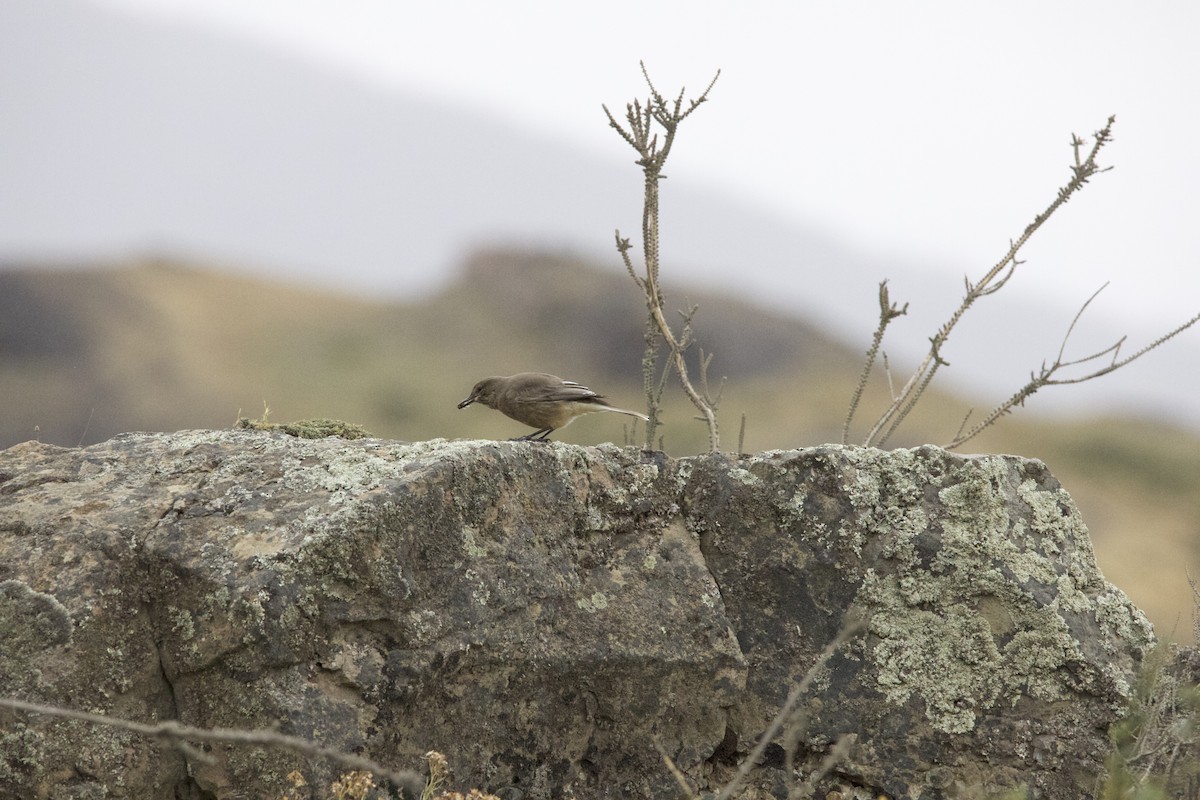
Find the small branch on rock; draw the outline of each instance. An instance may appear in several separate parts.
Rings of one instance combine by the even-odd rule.
[[[656,749],[659,753],[665,765],[680,787],[684,796],[690,800],[695,800],[698,796],[695,790],[661,743],[661,741],[656,737],[653,742]]]
[[[211,757],[193,748],[190,742],[210,742],[232,744],[246,744],[283,749],[312,758],[324,758],[345,767],[366,771],[402,787],[417,787],[418,793],[425,783],[424,779],[414,772],[393,770],[367,758],[318,744],[306,739],[269,730],[253,730],[222,728],[200,728],[184,725],[174,720],[151,724],[143,724],[126,719],[19,700],[15,698],[0,698],[0,706],[30,713],[76,720],[118,728],[159,740],[181,751],[188,758],[205,762],[211,761]]]

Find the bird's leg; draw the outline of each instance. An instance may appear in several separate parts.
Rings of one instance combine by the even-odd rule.
[[[543,428],[524,436],[513,439],[510,441],[546,441],[549,434],[553,432],[554,428]]]

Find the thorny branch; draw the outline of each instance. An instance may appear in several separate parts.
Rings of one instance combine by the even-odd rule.
[[[964,278],[966,291],[963,301],[951,317],[930,340],[931,344],[929,352],[889,407],[879,418],[867,436],[864,445],[882,445],[887,441],[914,406],[940,367],[948,363],[941,356],[941,349],[952,331],[969,308],[979,299],[995,292],[1004,286],[1021,263],[1016,257],[1029,240],[1053,214],[1087,183],[1092,176],[1111,168],[1100,169],[1095,160],[1101,148],[1111,140],[1111,128],[1116,118],[1112,115],[1104,127],[1095,134],[1093,146],[1085,158],[1081,158],[1081,149],[1084,143],[1077,135],[1071,135],[1074,160],[1071,180],[1059,189],[1054,200],[1028,225],[1017,239],[1011,243],[1004,256],[976,283]]]

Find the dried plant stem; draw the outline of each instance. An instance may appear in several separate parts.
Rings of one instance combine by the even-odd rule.
[[[1185,569],[1185,574],[1192,593],[1192,597],[1193,603],[1191,611],[1191,616],[1193,637],[1195,641],[1200,642],[1200,583],[1189,571]]]
[[[684,796],[690,800],[694,800],[697,796],[696,790],[693,788],[687,778],[679,768],[664,747],[657,737],[653,741],[653,743],[668,770],[676,781]]]
[[[960,305],[947,321],[930,340],[931,345],[928,353],[890,405],[875,423],[864,441],[865,445],[882,446],[907,416],[921,396],[940,367],[948,363],[941,357],[941,350],[955,326],[966,312],[976,301],[1001,289],[1012,276],[1017,266],[1022,263],[1017,257],[1023,247],[1052,215],[1089,181],[1092,176],[1109,168],[1100,168],[1096,161],[1097,153],[1112,139],[1111,130],[1116,117],[1109,117],[1106,125],[1095,134],[1092,147],[1084,156],[1083,151],[1085,142],[1077,136],[1071,137],[1074,156],[1071,180],[1059,190],[1055,198],[1024,230],[1016,240],[1011,242],[1007,252],[981,279],[973,283],[969,279],[965,280],[966,293]]]
[[[890,303],[886,279],[879,284],[880,318],[872,343],[867,352],[864,367],[860,376],[859,382],[854,391],[843,428],[842,443],[849,444],[849,430],[876,359],[887,327],[893,320],[907,313],[908,302],[902,308]]]
[[[631,244],[616,231],[616,245],[627,271],[645,295],[648,312],[647,347],[643,362],[643,375],[647,396],[649,422],[646,433],[646,446],[651,448],[658,424],[661,387],[656,392],[653,381],[656,359],[655,339],[659,335],[669,348],[669,356],[685,392],[708,426],[710,450],[719,450],[719,434],[715,412],[717,401],[708,395],[706,386],[698,390],[690,378],[684,354],[691,338],[690,320],[695,308],[686,314],[682,333],[677,337],[665,318],[663,297],[659,281],[659,183],[664,177],[662,169],[673,145],[678,125],[704,102],[720,74],[719,71],[702,94],[684,109],[683,90],[671,103],[654,86],[643,63],[642,72],[651,93],[644,106],[638,99],[627,105],[625,118],[628,128],[622,126],[605,105],[604,110],[611,126],[640,156],[636,163],[643,168],[645,182],[642,231],[645,268],[640,274],[634,267],[629,252]],[[655,126],[662,129],[664,135],[661,144]],[[708,366],[702,361],[701,372],[703,378]]]
[[[323,746],[303,738],[283,734],[270,730],[252,730],[221,728],[208,729],[188,726],[172,720],[151,724],[144,724],[120,718],[24,701],[13,698],[0,698],[0,706],[35,714],[82,721],[121,729],[165,742],[179,750],[192,760],[211,761],[211,757],[191,746],[189,742],[205,742],[259,745],[287,750],[307,757],[327,759],[348,768],[366,771],[401,786],[424,785],[424,780],[414,772],[393,770],[365,757]]]
[[[767,747],[779,733],[792,715],[799,700],[806,693],[818,674],[837,649],[864,627],[865,621],[855,618],[848,618],[834,639],[828,643],[800,682],[792,689],[780,710],[771,723],[761,736],[755,748],[741,763],[734,777],[725,785],[717,796],[715,800],[729,800],[742,786],[750,772],[760,761]]]
[[[940,367],[948,364],[940,354],[951,332],[966,312],[976,301],[1001,289],[1022,262],[1017,257],[1021,249],[1049,218],[1095,175],[1108,169],[1097,167],[1096,158],[1102,147],[1110,141],[1115,117],[1110,117],[1104,127],[1095,134],[1091,148],[1086,150],[1084,140],[1072,135],[1074,159],[1071,178],[1045,210],[1034,218],[999,261],[976,283],[965,279],[966,293],[959,307],[930,340],[929,352],[901,390],[895,392],[888,372],[889,387],[893,389],[891,404],[879,418],[864,440],[864,446],[882,446],[895,432],[922,396]],[[1043,387],[1079,383],[1094,379],[1127,365],[1200,321],[1200,313],[1126,358],[1119,358],[1124,337],[1103,350],[1075,360],[1066,360],[1064,356],[1069,339],[1084,312],[1103,288],[1103,286],[1084,303],[1071,322],[1054,361],[1048,365],[1043,361],[1040,370],[1031,373],[1029,382],[995,408],[973,427],[967,428],[969,413],[946,448],[951,449],[962,445],[1006,415]],[[860,381],[853,394],[843,433],[843,443],[848,440],[850,423],[858,405],[888,322],[906,311],[888,303],[885,284],[880,284],[881,315]],[[1075,377],[1060,377],[1060,370],[1092,362],[1110,354],[1112,358],[1108,364],[1087,374]]]
[[[1064,354],[1067,343],[1079,320],[1089,305],[1108,284],[1097,290],[1082,306],[1072,321],[1063,339],[1054,362],[1048,366],[1044,361],[1037,374],[1031,373],[1030,381],[1014,394],[994,409],[982,420],[965,433],[961,431],[943,447],[952,449],[962,445],[1018,406],[1023,406],[1026,399],[1045,386],[1064,385],[1084,382],[1109,373],[1134,361],[1200,321],[1199,314],[1136,352],[1122,359],[1118,358],[1125,336],[1105,349],[1079,359],[1064,362]],[[1061,369],[1088,363],[1109,354],[1113,357],[1106,366],[1085,375],[1068,378],[1054,378]]]
[[[788,796],[788,800],[801,800],[815,796],[816,784],[823,778],[839,763],[847,758],[850,751],[857,742],[858,734],[851,733],[840,736],[815,771],[808,776],[804,781],[793,786]]]

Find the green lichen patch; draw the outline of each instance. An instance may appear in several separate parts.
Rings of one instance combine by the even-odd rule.
[[[1108,665],[1086,658],[1079,643],[1080,611],[1097,607],[1095,572],[1085,577],[1076,556],[1084,554],[1084,567],[1091,563],[1086,532],[1061,488],[1026,479],[1014,458],[978,457],[950,462],[938,459],[933,470],[921,472],[927,461],[909,462],[916,480],[936,490],[941,505],[918,534],[920,547],[892,546],[887,551],[894,561],[882,572],[867,574],[860,597],[872,611],[871,631],[879,640],[872,653],[879,666],[878,686],[890,702],[905,703],[915,696],[923,702],[927,718],[935,728],[952,734],[972,731],[981,714],[997,704],[1014,705],[1023,695],[1051,702],[1073,697],[1080,691],[1117,683],[1129,664]],[[1134,643],[1144,647],[1150,640],[1148,628],[1130,624],[1130,605],[1120,604],[1121,635],[1134,635]]]
[[[319,439],[329,437],[335,437],[348,440],[370,438],[371,434],[359,425],[329,418],[315,418],[286,423],[268,423],[265,413],[262,419],[257,420],[241,417],[235,422],[235,430],[277,431],[302,439]]]

